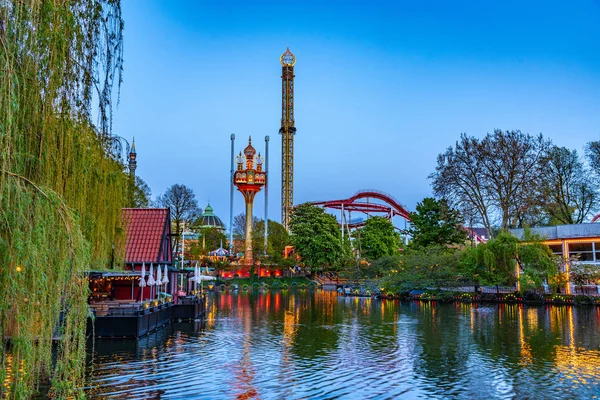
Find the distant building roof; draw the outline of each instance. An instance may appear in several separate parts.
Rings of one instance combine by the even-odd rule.
[[[170,222],[169,209],[165,208],[150,208],[146,209],[138,208],[126,208],[122,210],[122,217],[124,222],[126,235],[125,240],[125,263],[132,263],[153,262],[157,263],[169,263],[172,261],[170,239]]]
[[[473,227],[469,228],[465,227],[466,230],[469,238],[475,240],[479,243],[485,243],[489,239],[487,236],[487,232],[486,228],[477,227]]]
[[[533,234],[538,235],[547,240],[581,238],[596,237],[600,237],[600,223],[586,223],[582,224],[563,225],[544,227],[535,227],[530,229]],[[524,229],[511,229],[510,232],[519,239],[522,239],[524,235]]]
[[[208,204],[200,218],[199,224],[200,228],[215,228],[223,230],[225,229],[225,226],[221,219],[213,213],[213,208]]]

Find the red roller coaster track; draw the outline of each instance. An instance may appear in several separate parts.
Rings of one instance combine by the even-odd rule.
[[[365,214],[373,214],[382,213],[389,218],[399,216],[410,221],[409,213],[406,208],[390,195],[380,191],[372,190],[363,190],[358,192],[351,197],[346,199],[325,201],[313,202],[311,204],[324,207],[324,208],[342,210],[350,212],[361,212]],[[351,222],[347,224],[350,228],[364,224]],[[383,202],[386,204],[375,203],[369,202],[369,199],[375,199]]]
[[[597,222],[600,218],[600,214],[598,214],[594,216],[591,221],[592,223]]]
[[[399,216],[410,222],[410,215],[408,210],[398,201],[390,195],[380,191],[374,190],[363,190],[356,193],[351,197],[346,199],[325,201],[311,202],[311,204],[325,208],[339,210],[346,212],[361,212],[368,215],[373,214],[382,214],[390,219],[395,216]],[[484,243],[488,240],[478,235],[475,231],[476,230],[464,227],[470,236],[480,243]],[[343,224],[349,229],[357,228],[364,225],[364,221],[358,222],[347,221]],[[375,199],[385,203],[385,204],[369,202],[369,199]],[[600,214],[594,218],[600,220]]]

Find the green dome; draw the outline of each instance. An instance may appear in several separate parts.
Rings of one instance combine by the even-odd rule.
[[[204,212],[200,218],[200,228],[215,228],[223,230],[225,229],[225,225],[219,217],[214,214],[212,207],[208,204],[205,209]]]

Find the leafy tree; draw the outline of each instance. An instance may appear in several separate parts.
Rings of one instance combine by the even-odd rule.
[[[374,277],[383,276],[391,273],[398,270],[402,261],[402,257],[397,254],[392,255],[387,255],[379,258],[370,265],[372,266],[368,269],[371,274],[372,275],[368,277]]]
[[[543,196],[539,197],[544,200],[543,207],[553,221],[562,224],[578,224],[583,222],[597,206],[600,199],[598,192],[598,186],[589,169],[584,166],[576,151],[554,146],[549,151],[547,155],[547,167],[542,171],[541,186]]]
[[[385,256],[391,256],[398,253],[400,236],[396,231],[391,221],[383,217],[369,217],[364,226],[357,233],[357,239],[360,243],[361,255],[365,257],[368,261],[373,261]]]
[[[485,244],[474,247],[465,248],[460,257],[459,272],[463,280],[472,283],[475,287],[475,291],[477,292],[479,287],[486,284],[488,280],[487,277],[488,269],[485,264],[484,257]]]
[[[463,227],[463,222],[458,211],[450,207],[446,200],[438,200],[431,198],[426,198],[418,204],[415,212],[410,213],[411,227],[408,232],[414,237],[410,245],[412,247],[427,247],[433,245],[445,246],[464,243],[467,238],[467,233]]]
[[[228,240],[226,235],[222,230],[215,227],[210,227],[206,228],[202,228],[198,230],[199,235],[198,244],[203,247],[206,252],[212,251],[218,248],[222,245],[226,248],[228,244]]]
[[[191,225],[198,217],[202,213],[199,207],[193,190],[182,184],[174,184],[165,191],[165,193],[159,196],[156,202],[159,207],[170,208],[171,220],[174,228],[175,244],[175,248],[178,247],[184,223]]]
[[[275,221],[269,220],[268,225],[267,254],[272,262],[282,262],[285,246],[291,245],[290,235],[283,225]],[[257,220],[253,229],[253,251],[256,257],[257,256],[264,254],[264,220]]]
[[[455,249],[448,249],[447,247],[433,245],[426,248],[420,247],[413,247],[406,250],[399,259],[399,264],[396,268],[393,264],[393,259],[383,258],[389,268],[386,277],[383,269],[384,277],[381,284],[388,290],[401,291],[407,291],[413,289],[423,289],[431,287],[442,288],[454,287],[460,284],[458,269],[458,265],[460,261],[460,252]],[[379,267],[379,263],[372,263]]]
[[[475,223],[481,223],[488,231],[488,235],[492,237],[495,221],[503,229],[513,226],[520,226],[538,219],[538,215],[532,214],[539,199],[540,178],[547,160],[544,156],[551,143],[540,135],[534,136],[516,131],[495,130],[493,134],[488,134],[481,140],[463,134],[455,146],[447,149],[445,153],[439,155],[435,172],[431,176],[435,195],[447,199],[453,207],[477,212]]]
[[[460,267],[464,278],[471,279],[476,286],[480,285],[486,285],[499,287],[501,285],[510,285],[514,284],[516,280],[515,271],[518,239],[507,232],[502,232],[498,235],[486,243],[471,249],[467,249],[465,254],[461,258]]]
[[[137,208],[145,208],[149,207],[151,199],[151,191],[149,187],[144,180],[140,177],[136,175],[135,178],[135,184],[133,188],[133,203],[132,207]]]
[[[520,278],[521,290],[533,289],[537,289],[541,288],[543,283],[551,281],[554,276],[558,274],[557,261],[549,247],[541,242],[541,239],[526,232],[524,242],[518,246],[516,257],[522,272]]]
[[[302,264],[316,270],[322,270],[330,268],[336,264],[344,254],[341,242],[341,235],[336,218],[333,216],[324,212],[322,208],[307,204],[300,205],[295,208],[290,221],[291,241],[295,248],[295,252],[300,256]]]

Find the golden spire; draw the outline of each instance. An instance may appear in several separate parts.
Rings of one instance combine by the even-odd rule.
[[[295,56],[291,52],[288,47],[285,52],[284,52],[280,58],[280,63],[281,61],[282,66],[294,66],[296,60]]]

